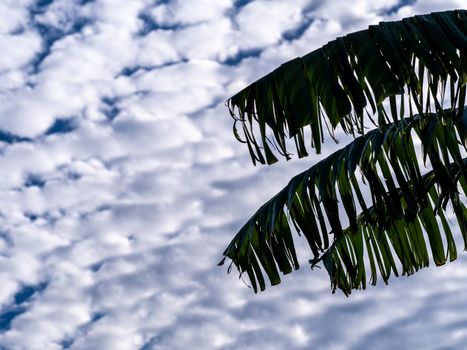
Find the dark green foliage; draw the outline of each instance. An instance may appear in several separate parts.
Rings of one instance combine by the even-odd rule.
[[[467,80],[467,11],[459,10],[413,17],[396,22],[385,22],[335,40],[303,57],[289,61],[229,99],[228,104],[232,116],[235,120],[235,134],[239,140],[247,143],[253,162],[273,164],[279,154],[289,158],[286,138],[293,138],[298,157],[307,156],[304,134],[304,127],[311,126],[311,145],[319,154],[323,137],[323,125],[328,124],[334,130],[338,124],[348,133],[363,133],[364,114],[377,115],[379,125],[404,117],[404,106],[400,104],[398,109],[393,96],[394,109],[389,116],[382,109],[382,102],[392,96],[400,95],[411,101],[415,108],[406,111],[409,116],[426,111],[425,103],[432,102],[437,109],[441,107],[443,94],[438,93],[438,89],[451,85],[455,97],[451,102],[452,107],[465,97],[465,84]],[[428,102],[423,100],[428,92],[433,93]],[[272,138],[268,139],[267,132],[272,133]],[[426,73],[430,77],[424,81]],[[238,132],[243,131],[243,139]]]
[[[293,138],[299,158],[307,155],[304,127],[310,125],[310,144],[319,153],[324,138],[323,125],[327,125],[331,133],[339,126],[354,137],[354,141],[293,178],[286,187],[261,207],[239,231],[224,253],[242,273],[246,272],[255,291],[265,289],[265,274],[273,285],[280,283],[280,272],[287,274],[299,267],[292,236],[294,231],[304,236],[312,253],[311,266],[322,263],[329,273],[332,290],[341,289],[347,296],[354,289],[366,288],[367,281],[374,285],[379,277],[386,283],[391,275],[409,275],[428,265],[431,258],[437,266],[456,258],[457,252],[449,220],[457,221],[467,249],[467,209],[460,198],[467,194],[466,173],[467,109],[465,111],[467,74],[467,11],[459,10],[409,18],[397,22],[383,23],[333,41],[303,57],[288,62],[240,92],[229,100],[229,108],[235,120],[234,131],[237,138],[247,144],[253,162],[273,164],[279,155],[289,158],[287,139]],[[369,118],[377,128],[365,134]],[[432,169],[422,176],[423,165],[429,165]],[[235,127],[242,124],[243,140]],[[448,209],[454,213],[453,220],[446,217]]]

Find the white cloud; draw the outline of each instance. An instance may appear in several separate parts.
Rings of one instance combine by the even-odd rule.
[[[17,31],[27,23],[28,18],[28,14],[27,7],[31,5],[31,0],[5,0],[0,3],[0,16],[2,19],[0,26],[0,33],[5,34]]]
[[[0,71],[5,72],[14,69],[20,70],[33,59],[37,51],[39,51],[41,43],[39,36],[35,33],[31,31],[27,31],[18,35],[4,34],[0,36],[0,49],[3,54],[0,57]]]
[[[450,348],[462,348],[466,341],[464,317],[457,311],[465,308],[466,257],[440,268],[420,272],[409,279],[393,279],[388,287],[381,285],[348,297],[330,294],[328,277],[324,270],[309,272],[305,245],[299,247],[303,267],[284,279],[284,283],[257,296],[232,274],[216,266],[226,245],[242,224],[262,204],[286,184],[290,177],[315,162],[311,158],[265,167],[252,167],[247,149],[233,139],[230,117],[223,103],[229,96],[285,61],[304,54],[349,31],[358,30],[386,18],[396,19],[418,13],[464,5],[459,1],[418,1],[387,16],[383,13],[397,5],[397,1],[323,1],[251,1],[236,9],[231,1],[131,1],[99,0],[86,2],[55,0],[31,14],[32,2],[5,1],[0,4],[2,55],[0,59],[0,131],[13,133],[12,142],[0,145],[0,273],[2,278],[0,318],[0,346],[9,349],[208,349],[306,349],[419,348],[442,344]],[[44,134],[57,119],[74,118],[75,124],[65,133]],[[37,28],[38,23],[60,31],[54,41]],[[41,55],[45,55],[34,70],[31,63]],[[324,154],[338,146],[329,144]]]
[[[138,40],[137,44],[139,47],[135,58],[135,63],[144,66],[157,66],[169,63],[180,61],[182,52],[179,51],[179,48],[174,45],[174,33],[171,31],[152,31],[147,35],[139,40]]]
[[[147,11],[148,15],[152,16],[156,22],[162,25],[187,24],[195,24],[200,22],[207,21],[224,16],[226,12],[231,8],[231,0],[220,0],[213,3],[211,0],[202,0],[195,2],[188,2],[180,0],[176,0],[165,4],[159,5]]]
[[[254,48],[277,43],[284,32],[300,23],[301,18],[301,11],[306,1],[299,1],[292,3],[285,1],[276,1],[272,7],[270,1],[253,1],[242,7],[240,11],[235,17],[235,21],[239,29],[238,40],[244,48]]]

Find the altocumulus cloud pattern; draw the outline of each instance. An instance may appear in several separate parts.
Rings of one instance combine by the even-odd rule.
[[[247,150],[235,142],[224,101],[240,89],[290,59],[306,53],[345,33],[362,29],[376,22],[465,6],[465,0],[428,0],[410,1],[382,0],[329,1],[315,0],[195,0],[191,1],[115,0],[1,0],[0,5],[0,253],[0,349],[109,349],[113,350],[188,349],[388,349],[406,348],[441,349],[463,349],[467,343],[467,317],[463,311],[467,306],[467,258],[461,254],[459,260],[444,267],[422,271],[410,278],[394,279],[390,288],[381,285],[345,298],[342,294],[331,295],[326,271],[309,271],[305,257],[301,269],[286,279],[286,283],[255,296],[235,274],[228,275],[216,265],[226,244],[260,204],[283,187],[290,177],[316,160],[310,158],[266,168],[251,166]],[[324,154],[338,147],[330,144]]]

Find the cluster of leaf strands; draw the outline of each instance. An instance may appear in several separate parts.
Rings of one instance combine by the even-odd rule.
[[[353,142],[293,178],[286,187],[261,207],[240,230],[225,251],[223,256],[230,258],[241,274],[246,273],[255,292],[266,288],[265,275],[273,285],[280,283],[280,272],[286,274],[299,267],[292,231],[304,235],[312,254],[311,267],[322,262],[330,276],[332,290],[341,289],[347,296],[354,289],[366,288],[367,280],[374,285],[380,276],[386,284],[391,274],[409,275],[429,265],[430,255],[436,266],[458,257],[446,210],[451,207],[467,249],[467,210],[461,199],[467,193],[466,170],[467,121],[466,96],[467,70],[467,11],[457,10],[414,17],[395,22],[383,22],[368,29],[339,38],[308,54],[288,62],[238,93],[227,102],[234,121],[234,133],[238,140],[247,144],[253,163],[275,163],[279,156],[291,158],[289,139],[293,139],[298,158],[308,156],[305,128],[309,128],[310,146],[319,154],[324,140],[323,124],[327,127],[332,137],[337,127],[354,137]],[[422,175],[421,167],[428,164],[431,170]],[[365,133],[369,121],[377,127]]]

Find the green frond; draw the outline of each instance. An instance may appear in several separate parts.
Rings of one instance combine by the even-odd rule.
[[[380,127],[408,116],[433,112],[440,113],[445,107],[462,112],[466,97],[467,67],[467,10],[457,10],[412,17],[396,22],[383,22],[368,29],[350,34],[330,42],[321,48],[285,63],[275,70],[247,87],[228,100],[227,104],[234,119],[234,132],[238,140],[247,144],[253,162],[272,164],[277,161],[279,156],[290,158],[288,139],[293,138],[298,157],[308,156],[307,143],[320,154],[326,124],[332,133],[339,124],[346,133],[361,136],[364,132],[365,116],[369,116]],[[309,125],[311,140],[305,141],[305,129]]]
[[[337,289],[342,290],[345,295],[349,295],[353,289],[365,289],[367,284],[367,276],[370,276],[369,283],[375,286],[379,275],[386,285],[392,273],[396,276],[403,275],[410,275],[422,268],[429,266],[430,256],[429,250],[431,250],[431,257],[437,266],[442,265],[447,261],[454,261],[457,257],[457,249],[453,235],[445,213],[445,208],[436,208],[442,197],[438,189],[435,175],[433,170],[423,177],[423,185],[428,195],[428,201],[417,205],[415,217],[408,220],[397,216],[389,207],[385,209],[385,227],[378,227],[379,213],[376,207],[370,207],[365,215],[361,215],[358,220],[358,229],[356,233],[346,228],[341,236],[336,237],[332,245],[322,254],[317,258],[310,260],[312,268],[321,261],[329,274],[333,293]],[[458,193],[454,192],[447,198],[454,210],[455,218],[459,225],[464,243],[464,249],[467,249],[467,209],[460,199]],[[464,176],[460,174],[464,171],[454,162],[449,169],[461,180],[464,196],[467,189]],[[467,166],[467,157],[463,163]]]
[[[333,289],[339,288],[347,294],[353,289],[366,287],[366,264],[370,266],[370,283],[376,283],[378,273],[386,283],[391,274],[410,274],[429,264],[427,243],[435,264],[440,265],[456,257],[456,248],[444,213],[449,203],[454,209],[464,240],[467,245],[467,231],[466,210],[459,198],[459,182],[466,195],[465,177],[466,160],[461,156],[465,149],[465,136],[467,132],[467,109],[462,108],[462,114],[457,110],[446,109],[439,112],[413,116],[396,121],[369,132],[292,179],[287,186],[261,207],[240,230],[225,251],[224,256],[232,260],[242,274],[246,272],[255,291],[265,289],[265,274],[273,285],[280,283],[280,272],[286,274],[299,267],[292,232],[296,231],[306,238],[313,257],[311,261],[313,267],[320,260],[329,272]],[[430,163],[432,170],[423,176],[419,159]],[[418,158],[414,143],[415,136],[419,138],[422,146]],[[363,185],[357,180],[360,172]],[[366,199],[363,193],[369,193]]]

